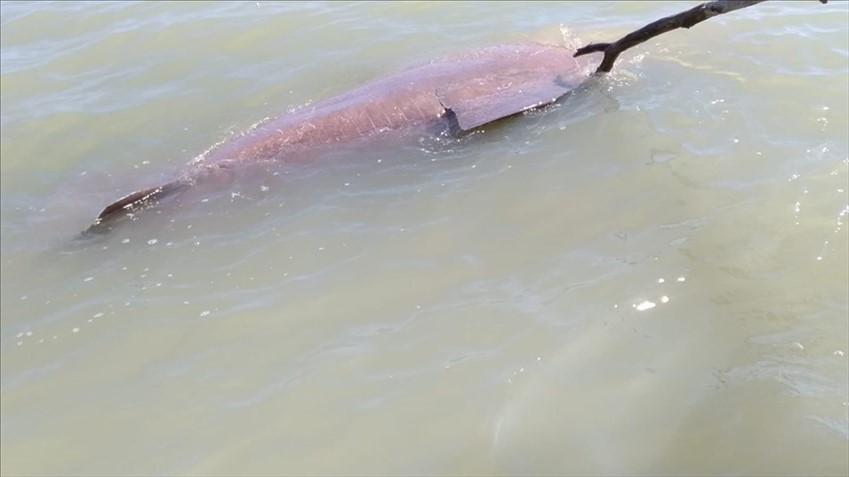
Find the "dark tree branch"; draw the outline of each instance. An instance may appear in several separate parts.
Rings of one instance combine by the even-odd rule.
[[[678,28],[690,28],[695,25],[714,16],[722,14],[761,3],[766,0],[713,0],[699,5],[681,13],[663,18],[629,34],[613,43],[592,43],[577,50],[574,57],[596,52],[604,52],[604,57],[601,64],[596,70],[596,74],[608,73],[612,68],[616,59],[622,52],[659,35]],[[828,0],[818,0],[824,5]]]

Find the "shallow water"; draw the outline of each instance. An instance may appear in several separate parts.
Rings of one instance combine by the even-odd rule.
[[[194,156],[256,122],[438,56],[502,42],[539,41],[571,45],[612,39],[691,3],[612,2],[174,3],[0,3],[2,10],[2,188],[2,317],[0,347],[3,475],[446,474],[507,475],[546,474],[846,475],[849,471],[849,14],[846,2],[767,2],[657,39],[624,54],[612,75],[553,107],[489,126],[457,142],[432,138],[368,152],[344,150],[264,175],[248,174],[227,188],[197,194],[152,210],[97,241],[74,240],[105,204],[130,191],[170,178]]]

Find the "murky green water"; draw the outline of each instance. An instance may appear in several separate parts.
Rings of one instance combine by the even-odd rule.
[[[444,54],[505,42],[539,41],[569,45],[608,40],[696,2],[519,2],[266,3],[192,2],[1,3],[2,335],[0,340],[2,475],[607,474],[846,475],[849,471],[849,13],[845,2],[770,2],[714,19],[687,31],[669,33],[623,55],[611,78],[549,110],[489,126],[462,141],[439,144],[431,141],[369,152],[341,151],[266,177],[247,177],[200,200],[164,205],[98,242],[73,241],[106,203],[127,192],[171,177],[199,152],[260,120]]]

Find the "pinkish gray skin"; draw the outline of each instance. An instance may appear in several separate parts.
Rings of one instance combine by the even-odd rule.
[[[123,197],[105,208],[87,232],[106,232],[114,220],[147,207],[166,197],[218,176],[228,176],[241,164],[264,161],[285,161],[303,157],[303,152],[320,147],[337,145],[390,132],[446,131],[455,134],[471,130],[488,123],[554,102],[574,88],[585,79],[578,61],[572,56],[573,52],[562,47],[536,44],[496,46],[438,59],[391,76],[373,81],[353,90],[278,117],[212,150],[201,160],[193,162],[176,180],[160,186],[143,189]]]

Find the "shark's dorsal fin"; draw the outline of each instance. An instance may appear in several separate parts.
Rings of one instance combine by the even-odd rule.
[[[84,235],[102,233],[108,232],[112,228],[108,226],[117,219],[131,213],[135,213],[151,206],[161,200],[184,190],[190,186],[189,182],[178,180],[161,186],[142,189],[122,197],[104,208],[100,213],[93,224],[82,234]]]

